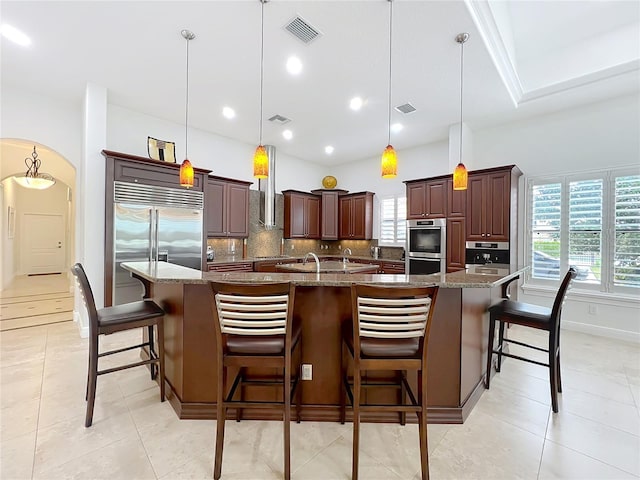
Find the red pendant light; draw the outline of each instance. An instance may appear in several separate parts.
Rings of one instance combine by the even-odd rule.
[[[261,3],[261,46],[260,81],[260,112],[259,135],[259,146],[256,148],[253,159],[253,174],[255,178],[264,179],[268,177],[269,173],[268,164],[269,166],[268,156],[262,142],[263,128],[263,101],[264,67],[264,4],[268,0],[259,0]]]

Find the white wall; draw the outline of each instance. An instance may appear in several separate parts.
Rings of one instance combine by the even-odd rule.
[[[176,142],[176,159],[179,164],[184,158],[184,125],[156,118],[115,105],[108,105],[107,149],[119,152],[147,157],[147,136]],[[252,160],[256,145],[251,145],[190,127],[189,132],[189,159],[195,167],[211,170],[213,175],[254,182],[251,189],[257,189],[257,180],[253,178]],[[276,144],[276,190],[279,192],[286,189],[310,190],[320,188],[325,168],[318,165],[300,160],[280,153]]]

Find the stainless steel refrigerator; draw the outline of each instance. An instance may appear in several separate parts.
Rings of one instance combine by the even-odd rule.
[[[139,300],[144,293],[143,284],[131,277],[130,273],[122,268],[121,263],[132,261],[164,261],[200,270],[202,265],[203,231],[203,212],[204,200],[202,192],[120,182],[114,182],[114,239],[113,306]]]

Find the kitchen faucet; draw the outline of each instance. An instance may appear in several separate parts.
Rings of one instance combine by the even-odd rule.
[[[308,252],[304,257],[303,260],[303,264],[306,264],[308,256],[312,256],[315,261],[316,265],[316,273],[320,273],[320,264],[319,259],[316,254],[312,252]]]
[[[352,252],[350,248],[345,248],[343,251],[343,264],[346,264],[348,261],[346,254],[352,255]]]

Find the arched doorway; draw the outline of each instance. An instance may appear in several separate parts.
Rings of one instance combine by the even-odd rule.
[[[73,320],[73,293],[69,269],[74,260],[76,212],[74,200],[75,167],[62,156],[46,146],[34,141],[18,139],[0,139],[0,179],[2,231],[0,238],[0,312],[0,330],[5,330]],[[22,175],[33,157],[34,145],[41,164],[38,171],[49,173],[55,180],[55,184],[49,188],[40,190],[24,187],[14,180],[14,175]]]

